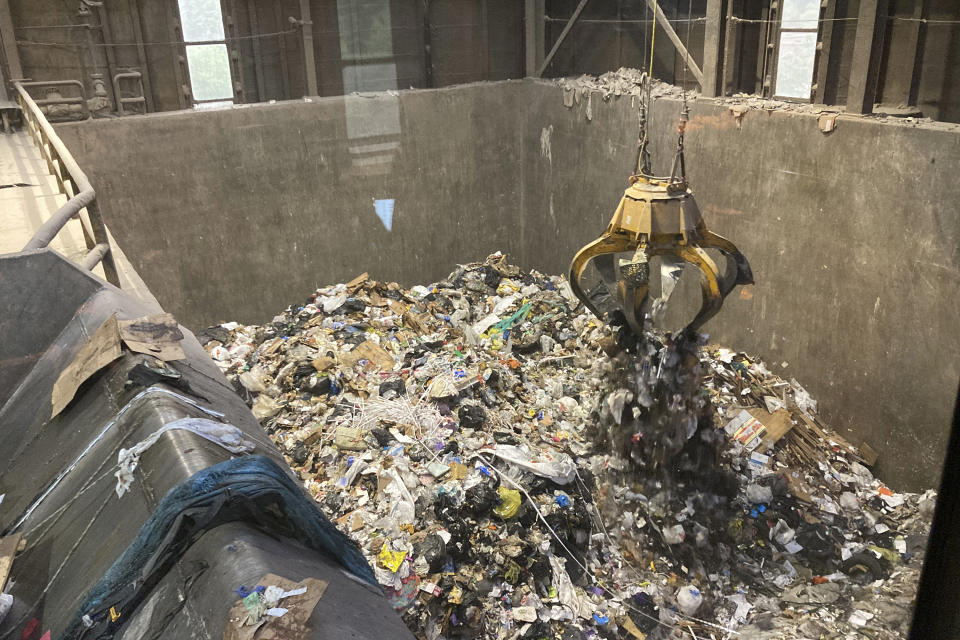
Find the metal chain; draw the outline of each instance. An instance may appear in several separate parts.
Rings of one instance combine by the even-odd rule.
[[[681,184],[686,182],[684,147],[684,138],[686,125],[689,118],[689,111],[686,86],[689,57],[690,25],[688,20],[687,27],[685,47],[686,51],[684,62],[682,87],[682,105],[680,121],[678,127],[678,135],[677,150],[671,170],[670,182],[674,183],[678,177]],[[692,14],[692,0],[688,0],[688,19]]]

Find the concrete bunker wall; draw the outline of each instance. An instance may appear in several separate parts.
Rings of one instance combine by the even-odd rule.
[[[616,205],[635,152],[636,110],[629,97],[582,100],[572,108],[563,107],[561,89],[547,82],[515,81],[444,89],[318,99],[213,112],[164,114],[59,127],[63,137],[98,189],[108,225],[160,303],[191,327],[232,319],[261,323],[320,284],[346,280],[366,270],[374,277],[412,283],[438,280],[458,261],[475,260],[501,248],[522,266],[563,273],[576,249],[602,231]],[[762,356],[778,375],[798,378],[820,401],[824,418],[855,441],[865,440],[880,453],[879,474],[897,487],[932,487],[938,478],[960,371],[960,224],[952,204],[960,200],[960,133],[955,128],[895,125],[842,116],[834,133],[822,134],[814,114],[750,111],[738,120],[724,105],[693,103],[686,141],[689,177],[710,228],[733,239],[751,260],[758,284],[733,295],[708,327],[712,340]],[[679,100],[658,99],[651,118],[656,170],[672,160]],[[396,200],[391,230],[374,213],[374,199]]]

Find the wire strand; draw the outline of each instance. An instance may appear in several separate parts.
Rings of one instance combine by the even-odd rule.
[[[189,46],[223,44],[231,42],[283,36],[299,32],[299,28],[295,28],[276,32],[227,37],[219,40],[190,41],[147,42],[139,43],[135,42],[113,43],[91,43],[95,47],[150,46]],[[91,45],[87,43],[69,42],[51,42],[27,40],[16,40],[17,44],[32,46],[69,47],[84,48]]]
[[[593,584],[613,593],[619,597],[626,608],[636,613],[656,622],[661,625],[673,629],[678,629],[682,632],[681,628],[666,623],[627,603],[623,593],[599,580],[595,579],[587,566],[580,562],[550,525],[530,495],[522,486],[500,470],[482,455],[482,451],[478,451],[472,455],[479,458],[485,462],[487,466],[525,495],[526,499],[552,535],[560,545],[581,569],[583,569],[584,573]],[[717,624],[678,612],[674,612],[677,616],[738,636],[739,632]]]
[[[648,24],[650,20],[636,19],[586,19],[580,18],[576,23],[597,24]],[[708,21],[706,17],[698,17],[696,18],[672,19],[670,24],[679,23],[687,23],[691,22],[696,23]],[[544,20],[548,22],[568,22],[568,19],[559,18],[545,17]]]
[[[754,19],[732,16],[728,18],[731,22],[753,24],[776,24],[785,25],[796,24],[836,22],[857,22],[860,17],[821,18],[815,19],[793,19],[789,20],[775,19]],[[931,25],[960,25],[960,20],[918,18],[903,16],[887,16],[886,19],[891,21],[918,22]],[[650,20],[640,19],[588,19],[580,18],[576,23],[595,24],[640,24],[647,25]],[[671,24],[694,23],[707,22],[707,17],[699,17],[677,18],[669,20]],[[545,15],[544,22],[568,22],[569,18],[556,18]],[[799,28],[795,27],[785,26],[786,29]]]

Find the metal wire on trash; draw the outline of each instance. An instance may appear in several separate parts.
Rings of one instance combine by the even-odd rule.
[[[550,525],[528,492],[520,485],[490,462],[480,452],[476,452],[472,455],[481,459],[487,466],[498,474],[501,478],[506,480],[518,490],[522,492],[540,520],[544,523],[551,534],[557,542],[583,571],[595,585],[612,592],[623,601],[623,605],[628,609],[651,620],[655,621],[661,625],[671,629],[675,627],[649,615],[645,612],[629,605],[624,594],[617,589],[609,587],[599,580],[594,579],[588,567],[581,563]],[[735,635],[740,635],[737,631],[717,624],[678,612],[674,612],[677,616]]]

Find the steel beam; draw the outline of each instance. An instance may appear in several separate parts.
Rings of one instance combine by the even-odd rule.
[[[23,73],[16,43],[11,11],[10,12],[9,0],[0,0],[0,43],[2,43],[4,54],[8,64],[10,76],[9,80],[23,80]]]
[[[148,66],[148,60],[145,48],[141,18],[141,13],[139,9],[139,0],[130,0],[129,4],[130,10],[130,17],[134,32],[134,36],[136,41],[137,55],[143,82],[146,111],[151,112],[155,111],[150,74]],[[182,96],[179,102],[183,103]]]
[[[719,72],[721,35],[722,27],[722,0],[708,0],[706,8],[706,21],[704,42],[702,94],[708,97],[715,97],[721,94],[718,80]]]
[[[434,85],[432,52],[432,28],[430,18],[430,14],[431,0],[423,0],[422,4],[418,4],[418,10],[421,14],[422,30],[422,37],[424,57],[424,82],[426,88],[432,88]]]
[[[815,102],[826,103],[825,93],[831,54],[836,13],[836,0],[828,0],[823,12],[823,22],[821,26],[821,38],[818,44],[818,55],[815,76],[815,84],[814,93]]]
[[[704,82],[703,73],[690,55],[682,41],[659,6],[657,0],[647,0],[648,6],[655,12],[657,24],[661,26],[677,50],[696,79],[702,89]]]
[[[742,66],[736,63],[734,50],[740,34],[740,24],[733,19],[736,0],[728,0],[727,5],[725,25],[724,44],[724,49],[722,67],[720,93],[725,96],[731,90],[734,84],[735,72]],[[739,82],[743,83],[742,76]]]
[[[315,56],[313,44],[313,23],[311,18],[310,5],[310,0],[300,0],[300,19],[302,34],[307,96],[318,96],[318,88]]]
[[[542,66],[544,58],[544,28],[545,0],[525,0],[524,26],[525,30],[525,72],[528,77],[536,76],[538,69]]]
[[[847,99],[847,113],[871,114],[875,101],[887,14],[888,0],[861,0],[851,67]]]
[[[908,49],[913,57],[912,72],[910,86],[908,91],[907,106],[917,106],[926,32],[925,24],[927,4],[926,0],[915,0],[913,16],[914,20],[911,24],[911,30],[909,36]]]
[[[258,102],[263,102],[267,101],[265,89],[265,75],[263,62],[262,45],[259,37],[254,37],[251,41],[254,60],[254,70],[257,89],[257,98]],[[247,0],[246,4],[248,17],[249,31],[252,34],[260,34],[260,29],[259,18],[257,14],[257,8],[254,0]]]
[[[566,24],[560,35],[536,73],[536,77],[540,77],[549,65],[556,53],[575,24],[581,13],[589,0],[581,0],[574,11],[571,17]]]

